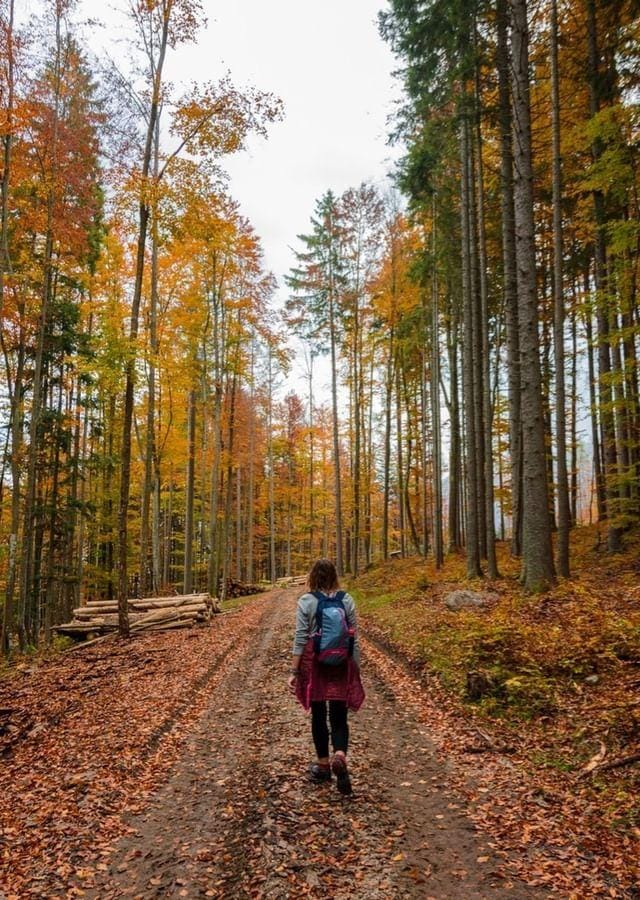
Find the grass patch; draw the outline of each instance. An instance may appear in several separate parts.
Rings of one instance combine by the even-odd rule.
[[[614,562],[600,551],[595,529],[584,528],[574,533],[574,563],[578,574],[543,596],[525,596],[516,578],[519,562],[509,559],[506,547],[500,547],[500,570],[507,576],[491,584],[476,580],[470,584],[464,577],[464,561],[460,556],[449,558],[439,573],[424,559],[394,560],[368,570],[352,587],[361,614],[393,643],[426,666],[464,704],[472,705],[486,716],[520,720],[553,715],[566,699],[586,691],[585,678],[596,676],[596,683],[620,670],[624,664],[640,665],[640,598],[636,597],[635,540],[625,557],[617,557],[615,575],[607,569]],[[445,608],[444,595],[456,587],[491,590],[499,598],[484,609],[453,612]],[[480,699],[471,700],[467,691],[468,673],[480,673],[486,682]]]
[[[422,668],[435,675],[452,700],[519,753],[520,764],[551,789],[562,779],[590,800],[604,826],[637,836],[640,824],[640,768],[637,764],[605,771],[576,781],[576,775],[604,744],[608,760],[623,758],[640,750],[640,706],[637,699],[640,678],[640,530],[626,536],[625,553],[610,557],[597,527],[581,527],[572,532],[572,578],[560,581],[547,595],[525,596],[518,581],[519,561],[509,558],[507,545],[497,547],[501,578],[494,582],[466,579],[465,558],[451,555],[437,572],[432,562],[417,558],[390,561],[372,568],[348,585],[368,626]],[[485,608],[452,612],[445,607],[444,595],[458,587],[490,592],[495,597]],[[476,675],[482,688],[477,700],[471,698],[469,688]]]
[[[262,594],[254,594],[227,599],[222,604],[222,611],[224,612],[242,608],[253,601],[263,596]]]

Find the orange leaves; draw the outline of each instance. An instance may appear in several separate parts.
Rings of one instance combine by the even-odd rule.
[[[201,86],[194,85],[178,104],[173,115],[171,131],[180,140],[180,147],[189,153],[217,157],[242,150],[247,136],[252,130],[266,137],[266,124],[282,118],[282,103],[272,95],[252,88],[242,91],[235,88],[228,77],[216,83],[211,82]]]
[[[385,224],[385,254],[378,272],[370,284],[374,314],[389,325],[396,326],[402,317],[419,308],[421,302],[420,287],[416,279],[412,277],[411,270],[415,263],[416,256],[420,251],[420,237],[416,229],[410,226],[404,216],[399,213],[388,218]]]
[[[177,755],[192,722],[196,720],[225,671],[246,644],[261,610],[260,600],[233,617],[218,617],[209,628],[190,633],[146,635],[128,646],[114,642],[54,660],[21,673],[1,686],[0,705],[12,714],[3,724],[10,730],[13,722],[20,729],[27,718],[42,726],[19,731],[13,744],[3,747],[3,802],[0,812],[0,830],[11,839],[10,854],[0,854],[0,883],[18,896],[46,896],[59,891],[71,897],[76,878],[88,888],[97,873],[105,872],[113,840],[128,830],[121,816],[138,808]]]

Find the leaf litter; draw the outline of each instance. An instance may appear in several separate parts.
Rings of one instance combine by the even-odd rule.
[[[19,710],[16,732],[2,745],[4,802],[0,814],[1,835],[0,880],[7,898],[55,896],[118,897],[457,897],[628,896],[629,873],[614,854],[604,870],[597,853],[562,803],[553,813],[535,804],[535,787],[497,753],[469,763],[468,726],[433,684],[426,688],[378,646],[367,642],[363,675],[369,696],[362,712],[351,718],[353,799],[340,798],[334,787],[310,785],[303,775],[312,755],[308,719],[285,690],[295,594],[277,591],[249,603],[233,615],[218,617],[211,627],[187,633],[144,635],[120,653],[117,642],[63,657],[16,676],[2,688],[1,709]]]

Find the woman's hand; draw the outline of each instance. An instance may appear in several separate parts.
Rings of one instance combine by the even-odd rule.
[[[288,687],[291,694],[295,695],[296,692],[297,674],[291,673],[288,679]]]

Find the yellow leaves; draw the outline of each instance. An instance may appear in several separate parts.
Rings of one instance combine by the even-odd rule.
[[[637,111],[621,104],[614,104],[602,108],[598,113],[584,121],[580,121],[567,131],[566,145],[579,162],[575,175],[567,179],[568,192],[577,195],[597,191],[622,199],[633,183],[634,176],[632,156],[629,149],[632,142],[632,135],[637,126]],[[595,146],[598,150],[597,160],[593,158]]]
[[[246,138],[251,131],[266,136],[266,123],[282,118],[282,103],[272,95],[253,88],[241,91],[234,87],[228,77],[216,83],[210,82],[202,86],[193,85],[189,93],[182,98],[174,113],[171,128],[171,133],[179,139],[181,148],[194,155],[209,155],[217,157],[243,149]]]

